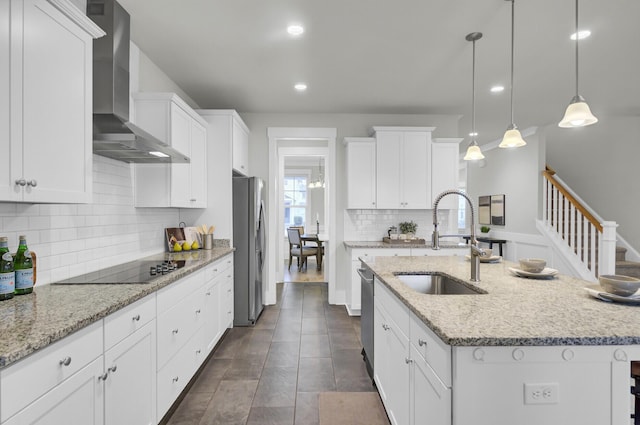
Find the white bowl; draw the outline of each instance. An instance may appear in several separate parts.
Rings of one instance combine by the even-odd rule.
[[[492,249],[488,248],[483,248],[484,255],[480,255],[480,258],[485,259],[487,259],[491,257],[492,255]]]
[[[519,260],[521,270],[530,273],[539,273],[543,271],[546,265],[546,261],[542,259],[530,258],[525,258]]]
[[[602,275],[598,278],[601,287],[607,292],[613,294],[621,296],[630,296],[637,292],[640,287],[640,279],[622,275]]]

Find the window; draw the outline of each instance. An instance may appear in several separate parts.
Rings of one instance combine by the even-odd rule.
[[[284,176],[284,220],[285,230],[291,226],[306,226],[307,200],[307,189],[308,175],[296,174],[290,174]]]

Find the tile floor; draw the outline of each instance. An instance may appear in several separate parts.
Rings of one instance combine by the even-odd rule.
[[[211,425],[215,424],[236,425],[318,425],[318,393],[328,391],[375,391],[362,360],[359,317],[349,317],[343,306],[328,305],[326,283],[307,283],[286,283],[278,285],[278,303],[265,309],[254,328],[234,328],[229,331],[182,402],[168,422],[171,425]]]

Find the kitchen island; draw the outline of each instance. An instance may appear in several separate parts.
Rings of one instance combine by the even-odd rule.
[[[640,312],[637,307],[603,302],[590,297],[583,288],[591,283],[563,275],[546,281],[514,277],[508,269],[518,265],[507,262],[481,264],[480,282],[470,282],[470,262],[461,256],[453,257],[379,257],[362,259],[375,275],[374,349],[375,355],[374,376],[392,423],[438,423],[462,425],[467,424],[629,424],[631,402],[629,392],[630,361],[640,359]],[[440,272],[461,280],[466,285],[478,288],[487,293],[470,295],[423,295],[409,288],[395,276],[399,273],[419,273]]]

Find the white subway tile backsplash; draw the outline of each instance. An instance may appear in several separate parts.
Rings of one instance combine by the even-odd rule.
[[[45,284],[164,251],[164,228],[176,226],[179,221],[179,210],[167,208],[134,208],[132,165],[98,156],[93,157],[93,204],[42,204],[0,203],[0,235],[8,236],[10,251],[16,251],[19,235],[26,234],[29,247],[37,254],[38,268],[38,285]]]

